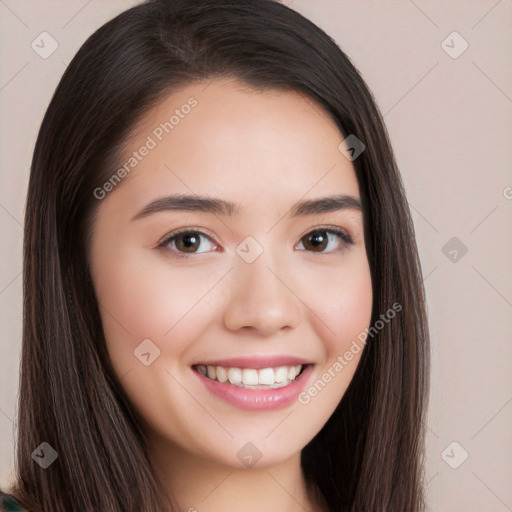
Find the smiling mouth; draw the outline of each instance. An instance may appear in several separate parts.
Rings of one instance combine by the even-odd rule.
[[[296,380],[300,374],[301,375],[308,364],[301,364],[286,366],[271,367],[258,369],[233,367],[213,366],[200,364],[191,367],[206,377],[217,382],[231,384],[235,386],[247,389],[276,389],[287,386]]]

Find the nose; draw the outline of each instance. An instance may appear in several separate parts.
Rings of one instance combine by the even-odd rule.
[[[275,260],[270,261],[265,252],[251,264],[238,257],[230,277],[230,289],[228,293],[229,298],[225,308],[224,317],[225,328],[234,331],[245,329],[253,330],[262,335],[269,336],[283,329],[297,328],[302,316],[302,303],[295,293],[293,279],[289,270],[284,270],[276,265]]]

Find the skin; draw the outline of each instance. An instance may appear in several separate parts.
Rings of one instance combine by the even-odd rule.
[[[330,417],[348,387],[361,356],[361,351],[306,405],[296,402],[282,410],[264,412],[244,411],[209,393],[191,370],[191,365],[200,361],[239,356],[287,354],[303,357],[315,365],[310,384],[318,380],[371,322],[372,286],[364,240],[362,212],[350,209],[291,218],[288,211],[296,201],[344,193],[359,198],[359,189],[353,165],[337,148],[344,138],[324,109],[307,96],[289,91],[260,91],[224,78],[209,84],[192,84],[174,93],[144,115],[126,146],[127,157],[145,143],[153,129],[194,96],[199,104],[137,164],[123,180],[101,200],[94,223],[90,255],[91,274],[100,306],[107,347],[115,371],[147,435],[149,456],[158,475],[180,505],[180,510],[219,512],[242,510],[319,511],[324,508],[308,493],[300,466],[300,452]],[[207,195],[241,204],[240,215],[231,217],[196,211],[165,211],[132,220],[149,202],[171,193]],[[183,237],[163,248],[155,248],[169,233],[185,226],[208,233],[185,259],[172,256],[184,248]],[[321,224],[345,229],[355,242],[349,246],[333,233],[328,244],[315,249],[307,235]],[[249,265],[235,250],[250,235],[263,247],[263,253]],[[143,339],[151,339],[161,354],[147,367],[133,355]],[[263,454],[254,467],[246,467],[236,454],[249,441]]]

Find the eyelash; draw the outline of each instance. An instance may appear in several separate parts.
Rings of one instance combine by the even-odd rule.
[[[315,233],[325,231],[326,233],[335,234],[341,239],[343,246],[352,245],[354,244],[353,240],[349,234],[343,229],[332,226],[320,226],[310,231],[303,236],[301,240]],[[213,237],[203,231],[191,228],[184,228],[171,233],[165,237],[155,248],[164,249],[175,239],[180,235],[185,234],[198,234],[207,238],[212,242],[217,243],[213,238]],[[184,253],[177,250],[169,250],[173,253],[173,257],[187,259],[196,254],[203,254],[201,253]],[[347,247],[342,247],[335,252],[340,252]],[[322,251],[318,254],[329,254],[329,252],[325,253]],[[312,253],[316,251],[308,251]]]

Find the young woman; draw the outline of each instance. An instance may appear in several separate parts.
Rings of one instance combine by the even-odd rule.
[[[421,272],[410,213],[383,121],[369,90],[351,62],[328,35],[298,13],[274,0],[154,0],[131,8],[104,25],[88,39],[67,68],[44,118],[34,152],[27,200],[24,257],[24,323],[17,447],[17,477],[10,490],[27,509],[37,511],[247,511],[278,510],[394,512],[425,510],[422,463],[429,366],[428,330]]]

